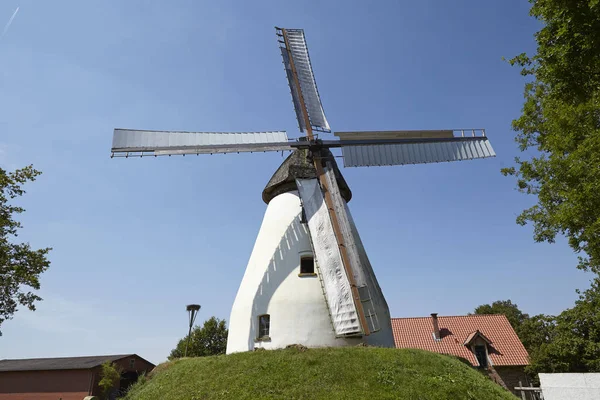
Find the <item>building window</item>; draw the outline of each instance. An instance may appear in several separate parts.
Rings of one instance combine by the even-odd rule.
[[[476,345],[475,348],[475,355],[479,364],[480,368],[487,368],[488,364],[487,359],[486,347],[482,345]]]
[[[314,258],[311,256],[302,256],[300,262],[300,274],[303,275],[307,274],[314,275],[315,273]]]
[[[129,367],[130,369],[134,369],[135,363],[135,358],[131,358],[129,362]]]
[[[259,321],[259,325],[258,336],[259,339],[265,339],[269,338],[270,328],[270,315],[266,314],[265,315],[261,315],[258,317]]]

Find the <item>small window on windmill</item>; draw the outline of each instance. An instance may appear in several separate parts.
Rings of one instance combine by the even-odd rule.
[[[267,339],[269,338],[270,330],[270,315],[266,314],[258,316],[258,321],[259,319],[258,339]]]
[[[134,369],[135,365],[135,358],[131,358],[129,361],[129,369]]]
[[[315,270],[314,259],[312,255],[307,255],[305,256],[301,256],[300,263],[300,276],[307,275],[315,275]]]

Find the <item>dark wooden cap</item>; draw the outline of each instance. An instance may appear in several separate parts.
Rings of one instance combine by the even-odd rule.
[[[312,179],[316,178],[316,171],[312,161],[308,158],[309,150],[305,149],[297,149],[290,154],[276,171],[267,184],[262,194],[263,201],[268,204],[273,198],[280,194],[297,190],[296,179]],[[321,159],[332,162],[334,169],[334,173],[342,197],[348,202],[352,199],[352,195],[351,191],[341,173],[330,150],[324,148],[321,152]]]

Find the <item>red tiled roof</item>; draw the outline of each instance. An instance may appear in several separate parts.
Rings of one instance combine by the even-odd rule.
[[[521,342],[507,319],[504,315],[471,315],[467,316],[438,316],[438,323],[442,340],[436,341],[433,336],[432,317],[406,318],[392,318],[392,325],[396,348],[416,348],[461,357],[468,360],[472,365],[478,365],[475,356],[464,344],[467,337],[475,331],[479,330],[491,343],[488,351],[492,364],[498,366],[521,365],[529,365],[528,353]]]

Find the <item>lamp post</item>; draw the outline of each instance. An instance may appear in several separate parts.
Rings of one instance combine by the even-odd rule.
[[[186,310],[188,311],[189,315],[189,328],[184,357],[187,357],[187,352],[191,336],[191,330],[198,312],[200,310],[201,306],[197,304],[190,304],[186,306]]]

